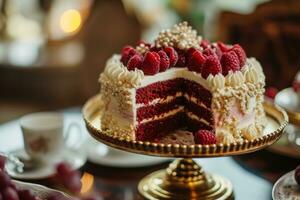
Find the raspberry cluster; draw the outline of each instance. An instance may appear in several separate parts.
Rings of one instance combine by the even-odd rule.
[[[232,46],[225,45],[224,43],[219,42],[216,44],[210,44],[210,42],[206,40],[202,40],[200,45],[203,50],[190,48],[188,52],[188,59],[187,66],[190,71],[195,71],[202,74],[202,78],[207,78],[210,74],[215,75],[221,72],[223,75],[227,75],[229,71],[239,71],[244,65],[246,61],[246,55],[244,51],[240,45],[236,44]]]
[[[192,47],[186,50],[178,49],[171,47],[163,47],[159,48],[152,46],[148,43],[142,42],[142,45],[147,47],[148,51],[144,51],[142,52],[131,46],[126,46],[122,49],[121,58],[121,62],[130,70],[141,69],[145,75],[153,75],[159,72],[163,72],[172,67],[187,67],[190,71],[194,71],[198,73],[201,73],[203,78],[207,78],[210,74],[214,75],[221,73],[226,76],[229,71],[238,71],[243,67],[246,61],[246,54],[240,45],[236,44],[232,46],[225,45],[224,43],[219,42],[216,44],[212,44],[206,40],[202,40],[200,44],[200,48],[196,48]],[[141,41],[137,46],[141,46]]]

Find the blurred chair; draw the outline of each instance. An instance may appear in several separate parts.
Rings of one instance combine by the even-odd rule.
[[[296,73],[300,68],[299,46],[300,46],[300,0],[273,0],[268,2],[258,5],[256,9],[250,14],[245,15],[232,12],[224,12],[220,14],[218,29],[218,39],[230,43],[239,43],[245,48],[247,55],[256,57],[261,63],[266,74],[267,85],[276,87],[281,89],[290,86],[293,79]]]

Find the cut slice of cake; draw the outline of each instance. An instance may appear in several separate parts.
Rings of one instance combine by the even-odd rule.
[[[218,143],[227,143],[236,142],[244,139],[251,140],[262,135],[265,118],[263,107],[263,99],[265,79],[261,66],[254,58],[247,58],[243,49],[238,45],[229,46],[222,43],[211,43],[201,39],[193,29],[184,22],[160,33],[153,45],[141,41],[136,48],[127,46],[123,48],[121,55],[114,55],[108,60],[104,72],[100,74],[101,94],[105,107],[101,122],[102,129],[108,133],[135,140],[148,141],[156,141],[173,131],[183,128],[195,133],[199,130],[208,130],[214,133]]]

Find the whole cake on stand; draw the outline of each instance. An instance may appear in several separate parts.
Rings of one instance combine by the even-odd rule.
[[[170,29],[161,31],[153,44],[143,42],[139,42],[136,47],[128,46],[124,47],[120,55],[114,55],[108,60],[104,72],[100,74],[101,93],[101,100],[104,104],[104,111],[101,117],[101,129],[109,134],[116,135],[133,140],[158,142],[164,137],[176,129],[183,128],[193,133],[195,143],[202,144],[225,143],[239,142],[245,139],[252,140],[262,136],[266,119],[263,107],[263,98],[265,82],[263,71],[258,61],[254,58],[247,58],[243,48],[237,44],[233,45],[228,45],[221,43],[211,43],[204,39],[184,21]]]
[[[153,200],[160,199],[234,199],[232,184],[225,178],[214,174],[206,173],[192,158],[239,155],[259,150],[273,144],[281,135],[284,128],[288,122],[287,113],[277,106],[263,102],[265,79],[261,66],[254,58],[247,58],[243,49],[238,45],[226,45],[222,43],[211,43],[203,39],[189,26],[184,22],[160,33],[154,43],[139,42],[136,47],[128,46],[124,47],[120,55],[113,55],[108,61],[104,71],[100,76],[101,91],[97,96],[90,98],[83,108],[83,114],[87,129],[95,139],[108,145],[122,150],[140,154],[178,158],[170,164],[168,168],[154,172],[143,178],[138,185],[139,192],[144,198]],[[173,134],[179,130],[183,130],[191,136],[191,141]]]

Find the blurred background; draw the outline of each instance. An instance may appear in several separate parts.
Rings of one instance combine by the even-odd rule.
[[[79,122],[84,126],[80,110],[85,101],[99,91],[98,77],[104,68],[107,59],[115,53],[119,53],[122,47],[128,44],[133,45],[141,39],[151,42],[160,31],[182,21],[188,21],[203,37],[213,41],[222,41],[226,43],[241,43],[249,57],[256,57],[263,66],[268,87],[274,87],[280,90],[291,86],[296,73],[300,68],[300,0],[294,0],[0,0],[0,132],[3,136],[1,147],[10,146],[22,146],[22,140],[10,139],[14,135],[20,134],[18,118],[26,114],[40,111],[57,110],[64,112],[69,120]],[[231,158],[209,159],[203,161],[204,167],[229,177],[235,185],[237,196],[241,199],[270,199],[272,185],[279,177],[299,164],[300,141],[295,145],[294,141],[300,140],[300,130],[296,138],[296,129],[290,126],[280,141],[267,150]],[[145,164],[143,159],[132,156],[135,161],[131,163],[135,168],[121,166],[122,162],[128,164],[128,155],[115,153],[110,149],[105,151],[94,143],[84,145],[90,148],[88,162],[81,171],[84,172],[82,177],[83,191],[88,191],[94,183],[106,199],[117,199],[110,196],[116,196],[122,199],[131,200],[136,193],[136,186],[139,180],[152,171],[166,167],[167,163],[148,168],[136,166],[138,160]],[[104,161],[108,161],[115,156],[114,167],[106,166]],[[149,159],[149,163],[153,165],[153,160]],[[49,182],[37,182],[45,185]],[[253,198],[254,192],[259,198]]]
[[[267,85],[276,87],[280,89],[290,86],[296,72],[300,67],[299,47],[300,39],[300,0],[245,0],[241,1],[235,0],[108,0],[6,0],[0,0],[0,123],[16,118],[26,113],[44,110],[49,110],[81,105],[91,96],[99,91],[98,77],[105,65],[106,60],[113,54],[120,52],[121,47],[127,44],[134,44],[141,38],[148,41],[152,41],[156,34],[163,28],[168,28],[178,22],[185,20],[198,30],[204,37],[214,41],[220,40],[229,43],[240,43],[245,49],[248,56],[254,56],[262,63],[267,79]]]

